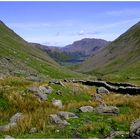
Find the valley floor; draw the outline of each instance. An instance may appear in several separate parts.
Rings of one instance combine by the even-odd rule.
[[[83,85],[79,83],[70,83],[66,82],[60,83],[59,82],[55,84],[48,81],[38,82],[33,82],[17,77],[7,77],[0,79],[0,138],[4,138],[6,134],[16,138],[107,138],[111,137],[115,138],[130,138],[129,134],[131,122],[132,122],[140,117],[140,95],[133,95],[123,94],[111,92],[109,94],[105,94],[101,95],[103,101],[106,106],[116,106],[119,110],[119,114],[100,114],[95,111],[94,110],[102,103],[97,100],[92,100],[91,95],[95,96],[97,87],[93,86],[89,86]],[[55,114],[60,111],[62,111],[74,113],[78,118],[71,118],[66,121],[70,124],[65,126],[61,126],[49,120],[49,116],[52,114]],[[46,101],[42,101],[38,99],[34,92],[28,91],[29,87],[48,87],[52,89],[52,93],[48,94]],[[18,112],[23,114],[23,118],[17,121],[16,127],[2,131],[2,127],[8,124],[12,116]],[[93,106],[93,111],[83,112],[78,109],[83,106]],[[52,100],[56,99],[62,101],[62,108],[57,107],[52,104]],[[113,137],[112,132],[121,132]],[[35,128],[35,132],[31,132],[31,128]]]

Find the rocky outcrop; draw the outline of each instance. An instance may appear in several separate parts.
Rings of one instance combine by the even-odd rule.
[[[34,86],[30,87],[28,87],[28,91],[40,93],[45,94],[51,94],[53,90],[51,87],[39,86],[40,87]]]
[[[61,111],[56,114],[62,118],[67,119],[65,120],[72,118],[78,118],[74,113],[70,112],[67,112]]]
[[[78,109],[82,112],[93,112],[94,110],[95,109],[91,106],[83,106]]]
[[[100,105],[100,106],[95,108],[95,112],[102,115],[118,115],[119,113],[119,109],[117,107],[113,106],[104,106]]]
[[[132,123],[130,127],[130,137],[136,139],[140,139],[140,119],[138,119],[133,122]]]
[[[28,91],[32,92],[36,92],[35,93],[34,95],[38,97],[40,100],[45,101],[48,99],[47,96],[47,95],[52,93],[53,89],[50,87],[38,86],[40,87],[34,86],[30,87],[28,87]]]

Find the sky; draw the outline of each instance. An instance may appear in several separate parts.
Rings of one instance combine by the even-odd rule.
[[[30,42],[34,42],[43,44],[51,46],[57,46],[61,47],[70,44],[74,41],[79,40],[83,38],[99,38],[111,41],[115,40],[119,36],[135,24],[140,21],[140,2],[114,2],[116,1],[108,2],[97,2],[93,1],[89,2],[70,2],[66,1],[60,2],[48,2],[50,1],[42,2],[4,2],[0,1],[0,18],[5,24],[11,28],[22,37],[26,40]]]

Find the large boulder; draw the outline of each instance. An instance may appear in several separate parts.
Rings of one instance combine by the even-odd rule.
[[[70,118],[78,118],[74,113],[70,112],[67,112],[61,111],[56,114],[62,118],[66,119],[66,120]]]
[[[65,120],[62,120],[57,114],[52,114],[49,116],[49,120],[52,122],[61,126],[65,126],[70,124]]]
[[[100,94],[109,94],[110,92],[104,87],[100,87],[98,88],[97,89],[97,93]]]
[[[53,106],[60,108],[62,108],[63,107],[62,102],[63,101],[59,100],[53,99],[52,102]]]
[[[130,137],[136,139],[140,139],[140,119],[138,119],[133,122],[132,123],[130,127]]]
[[[95,109],[91,106],[83,106],[78,109],[82,112],[93,112],[94,110]]]
[[[119,109],[115,106],[106,106],[100,105],[100,106],[95,108],[96,113],[102,114],[105,115],[118,115],[119,113]]]

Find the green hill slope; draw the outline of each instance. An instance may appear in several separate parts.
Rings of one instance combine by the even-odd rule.
[[[81,65],[79,67],[77,70],[78,71],[86,73],[101,75],[109,79],[118,80],[140,79],[140,22],[136,24],[123,34],[105,48],[104,48],[99,52],[93,56],[91,57]]]
[[[0,73],[2,74],[11,75],[16,74],[25,75],[38,74],[42,74],[50,77],[55,78],[69,77],[78,76],[77,73],[72,72],[64,69],[65,68],[60,67],[55,61],[48,56],[48,54],[33,45],[30,44],[24,40],[13,31],[6,26],[1,20],[0,22]]]

